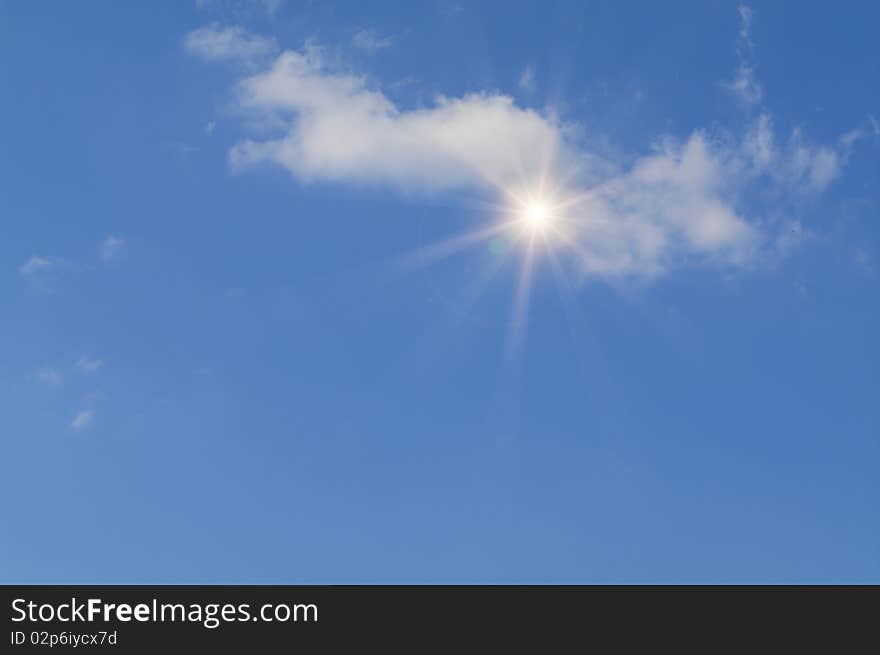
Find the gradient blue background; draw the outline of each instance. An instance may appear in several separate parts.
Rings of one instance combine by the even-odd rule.
[[[682,269],[654,282],[610,285],[598,280],[560,292],[546,263],[537,272],[524,344],[513,352],[507,345],[514,267],[468,310],[460,298],[490,253],[481,247],[426,268],[400,267],[400,255],[480,223],[475,203],[459,196],[403,197],[392,192],[323,184],[302,187],[278,169],[230,175],[225,156],[241,130],[225,113],[232,75],[184,55],[183,34],[211,21],[240,23],[296,49],[308,36],[343,48],[359,26],[393,37],[393,46],[370,57],[351,52],[351,61],[385,84],[409,80],[388,93],[401,104],[488,88],[512,94],[529,107],[551,102],[623,151],[641,151],[662,132],[684,137],[697,126],[741,126],[747,118],[721,86],[736,64],[737,7],[731,2],[612,2],[460,3],[298,3],[288,0],[274,16],[238,3],[200,9],[191,3],[3,2],[0,6],[0,223],[0,578],[3,582],[212,583],[279,582],[880,582],[880,285],[879,168],[877,140],[856,147],[842,176],[819,202],[792,209],[816,236],[776,264],[730,275],[711,269]],[[815,140],[830,141],[880,111],[879,9],[875,3],[757,3],[752,32],[766,102],[783,132],[799,126]],[[26,285],[17,269],[34,254],[58,256],[66,262],[48,290]],[[101,263],[97,250],[108,233],[126,238],[120,258]],[[90,429],[73,433],[68,423],[86,399],[96,412]],[[63,384],[48,389],[32,376],[45,365],[65,371]],[[526,64],[536,66],[536,92],[524,96],[516,82]],[[96,373],[75,372],[71,365],[86,352],[106,362]]]

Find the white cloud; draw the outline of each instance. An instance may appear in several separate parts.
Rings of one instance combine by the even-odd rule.
[[[519,79],[518,84],[519,88],[527,92],[533,92],[535,88],[535,69],[533,65],[527,65],[523,71]]]
[[[63,260],[53,257],[34,255],[27,259],[19,268],[19,273],[24,281],[33,288],[48,293],[52,293],[59,278],[59,274],[65,264]]]
[[[108,235],[101,244],[100,256],[103,261],[109,261],[117,257],[121,252],[125,244],[124,239],[112,235]]]
[[[837,153],[831,148],[823,146],[817,148],[808,146],[798,146],[797,153],[797,173],[803,171],[808,187],[815,191],[824,191],[840,173],[840,159]]]
[[[94,410],[89,409],[87,410],[82,410],[77,413],[70,424],[71,429],[78,432],[84,430],[90,426],[93,420],[95,414]]]
[[[880,125],[872,115],[868,115],[862,125],[847,132],[838,139],[847,154],[854,145],[860,141],[871,137],[880,138]]]
[[[759,104],[763,96],[763,90],[761,85],[757,79],[754,67],[745,63],[741,63],[737,70],[733,80],[728,83],[727,87],[733,93],[745,104],[749,106]]]
[[[440,98],[433,107],[401,112],[383,93],[368,89],[363,78],[330,72],[323,65],[317,51],[311,49],[303,53],[287,51],[280,56],[269,70],[244,80],[240,86],[242,107],[259,112],[285,115],[286,136],[262,141],[245,140],[230,152],[230,163],[237,169],[263,160],[282,164],[302,180],[317,179],[390,185],[403,189],[440,190],[508,181],[515,176],[523,163],[545,157],[563,158],[560,127],[536,112],[517,108],[510,97],[480,93],[459,98]]]
[[[732,264],[745,264],[759,245],[761,233],[736,208],[729,196],[728,177],[734,169],[736,152],[714,142],[706,132],[696,131],[684,142],[669,140],[651,154],[638,158],[629,170],[610,176],[607,180],[583,191],[573,211],[585,219],[579,222],[578,248],[584,270],[588,274],[611,276],[631,274],[656,275],[690,259],[707,260]]]
[[[209,60],[231,60],[252,61],[272,55],[278,50],[277,42],[272,38],[252,34],[240,26],[223,27],[215,23],[195,30],[186,35],[183,42],[185,50],[195,56]]]
[[[797,191],[822,192],[840,175],[847,150],[855,140],[851,131],[839,139],[844,148],[842,152],[831,146],[816,146],[806,141],[799,129],[795,129],[784,146],[778,147],[770,115],[765,113],[760,115],[747,131],[743,141],[743,153],[747,158],[753,174],[758,175],[765,174],[773,178],[781,188]]]
[[[760,115],[741,139],[696,129],[684,139],[663,138],[646,154],[630,158],[627,167],[606,159],[578,142],[570,128],[550,115],[517,106],[511,97],[495,92],[475,93],[456,98],[438,97],[433,104],[403,110],[364,79],[329,66],[314,46],[301,51],[283,51],[270,66],[239,81],[238,102],[247,122],[265,120],[277,126],[273,133],[242,140],[228,153],[231,167],[237,171],[263,162],[282,166],[301,182],[321,181],[390,187],[405,192],[434,192],[474,189],[496,194],[535,183],[541,177],[564,182],[566,197],[574,197],[565,214],[574,218],[576,247],[584,273],[606,276],[659,274],[677,265],[705,261],[729,265],[748,265],[763,248],[770,248],[775,241],[762,217],[748,216],[748,186],[762,179],[783,195],[822,192],[840,173],[843,158],[834,147],[810,145],[796,130],[784,145],[779,147],[769,115]],[[740,50],[750,45],[750,10],[741,6]]]
[[[92,372],[97,370],[103,366],[103,361],[100,359],[92,359],[86,356],[81,356],[76,363],[76,367],[87,372]]]
[[[368,29],[359,29],[354,35],[352,42],[355,47],[370,53],[374,53],[382,49],[389,48],[392,44],[392,39],[389,37],[380,37],[374,30]]]
[[[844,147],[848,148],[852,146],[857,142],[866,136],[865,130],[862,128],[855,128],[842,135],[839,139],[840,142]]]
[[[207,135],[211,135],[214,131],[216,127],[216,122],[214,121],[209,121],[205,126],[204,130]]]
[[[757,78],[754,60],[754,46],[751,37],[752,9],[742,3],[738,8],[740,19],[740,28],[736,47],[739,65],[733,79],[726,85],[729,91],[747,106],[754,106],[761,102],[763,95],[763,89]]]
[[[271,17],[275,15],[283,4],[283,0],[227,0],[221,3],[221,0],[195,0],[196,7],[199,9],[218,8],[229,8],[235,13],[241,13],[242,9],[252,6],[262,10]]]
[[[22,276],[29,278],[47,272],[56,266],[57,261],[52,258],[34,255],[29,258],[26,262],[19,267],[19,271]]]
[[[61,384],[63,380],[61,374],[56,370],[52,368],[44,368],[37,371],[36,377],[38,381],[49,386],[57,386]]]

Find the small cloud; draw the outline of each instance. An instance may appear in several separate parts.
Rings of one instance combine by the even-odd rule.
[[[62,382],[62,376],[57,370],[50,368],[43,368],[38,371],[35,378],[40,382],[49,386],[59,386]]]
[[[274,16],[278,11],[283,4],[283,0],[261,0],[261,3],[270,17]]]
[[[851,147],[865,136],[865,131],[861,128],[855,128],[840,136],[839,139],[840,142],[846,149]]]
[[[205,126],[204,130],[207,135],[211,135],[215,129],[216,127],[216,122],[214,121],[209,121]]]
[[[246,6],[250,5],[256,8],[261,9],[270,17],[274,17],[279,10],[283,3],[283,0],[242,0],[242,5]],[[221,8],[224,3],[219,0],[195,0],[196,7],[201,10],[212,8]],[[237,6],[233,8],[239,9]]]
[[[31,277],[42,273],[47,272],[55,266],[55,260],[51,258],[33,255],[19,268],[20,274],[25,277]]]
[[[195,30],[187,34],[184,38],[183,45],[185,50],[192,55],[208,60],[231,60],[252,61],[272,55],[278,50],[278,45],[274,38],[256,35],[239,26],[222,27],[216,23]]]
[[[372,54],[382,49],[388,48],[392,45],[392,41],[391,37],[379,37],[374,30],[366,29],[360,29],[355,34],[352,41],[353,45],[357,48]]]
[[[857,266],[864,272],[869,274],[873,273],[873,266],[871,257],[864,249],[856,249],[853,254],[853,259]]]
[[[519,79],[518,84],[519,88],[530,93],[534,91],[535,87],[535,70],[533,65],[527,65],[523,71]]]
[[[86,356],[81,356],[74,365],[81,370],[88,372],[92,372],[96,371],[102,367],[104,363],[101,359],[92,359]]]
[[[846,162],[848,150],[857,137],[855,129],[839,139],[840,146],[815,145],[805,139],[800,129],[793,130],[786,144],[777,145],[771,117],[767,114],[761,114],[748,130],[742,143],[742,154],[747,158],[754,174],[769,174],[784,188],[797,194],[810,193],[817,194],[823,192],[841,173]]]
[[[59,270],[64,262],[60,259],[51,257],[34,255],[29,258],[26,262],[19,267],[19,272],[21,276],[27,283],[40,290],[51,293]]]
[[[121,252],[125,244],[124,239],[110,235],[105,238],[101,246],[100,257],[103,261],[109,261],[116,258]]]
[[[93,420],[95,411],[90,409],[78,412],[69,425],[74,431],[79,432],[89,427]]]
[[[789,141],[786,154],[780,163],[781,168],[778,172],[787,177],[793,187],[799,187],[806,191],[817,193],[824,191],[841,173],[843,162],[842,156],[834,149],[828,146],[815,146],[805,141],[800,130],[795,128]]]
[[[880,126],[872,115],[868,115],[862,125],[847,132],[839,137],[839,142],[848,152],[855,144],[864,139],[872,137],[880,137]]]
[[[733,80],[729,82],[726,86],[728,90],[742,101],[745,105],[750,106],[756,105],[761,101],[763,94],[762,86],[757,79],[755,70],[751,65],[741,64],[738,69]]]
[[[839,176],[841,169],[840,159],[837,153],[828,147],[821,147],[814,150],[809,170],[808,183],[810,189],[817,192],[823,191],[828,187],[831,182]]]
[[[760,103],[763,96],[763,90],[756,74],[756,66],[754,62],[754,46],[751,36],[752,9],[742,3],[738,8],[740,19],[740,27],[736,49],[739,61],[739,65],[733,79],[724,86],[746,106],[751,107]]]
[[[752,48],[753,44],[751,38],[751,32],[752,12],[751,8],[744,4],[740,4],[738,7],[738,11],[740,15],[740,20],[739,43],[740,47],[745,47]]]

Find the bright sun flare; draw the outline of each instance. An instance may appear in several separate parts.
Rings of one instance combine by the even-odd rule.
[[[527,205],[523,212],[523,219],[528,227],[533,230],[542,229],[549,221],[551,217],[549,209],[542,203],[534,202]]]
[[[576,197],[563,195],[563,189],[554,185],[547,189],[548,181],[543,179],[530,188],[502,188],[501,203],[489,206],[495,211],[496,220],[488,226],[420,249],[418,261],[427,262],[446,257],[481,242],[489,241],[489,250],[493,256],[487,261],[491,264],[479,286],[487,284],[490,276],[497,271],[502,260],[499,256],[507,251],[505,244],[516,244],[516,258],[520,262],[511,315],[511,345],[518,344],[523,335],[532,284],[541,255],[547,255],[557,264],[557,254],[566,251],[578,253],[568,233],[573,224],[572,208],[578,202]],[[558,266],[554,266],[557,276],[565,274]]]

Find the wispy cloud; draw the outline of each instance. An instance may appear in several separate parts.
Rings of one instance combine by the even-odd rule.
[[[112,235],[108,235],[101,244],[100,257],[103,261],[109,261],[114,259],[119,256],[125,244],[124,239]]]
[[[869,274],[873,273],[873,264],[871,256],[864,249],[858,248],[853,251],[853,260],[858,267],[864,272]]]
[[[278,51],[278,45],[274,38],[256,35],[239,26],[223,27],[216,23],[195,30],[187,34],[184,39],[184,47],[189,54],[208,60],[235,60],[252,62],[273,54]]]
[[[88,372],[92,372],[96,371],[102,367],[104,363],[101,359],[94,359],[86,356],[81,356],[74,365],[81,370]]]
[[[196,7],[200,9],[221,8],[232,9],[234,13],[240,13],[246,8],[251,7],[266,13],[269,17],[274,17],[283,5],[283,0],[195,0]]]
[[[861,126],[855,128],[843,134],[838,140],[848,155],[850,149],[857,143],[865,139],[871,138],[880,139],[880,125],[872,115],[868,115]]]
[[[840,175],[846,154],[835,145],[815,145],[808,142],[799,129],[794,129],[786,143],[779,145],[773,128],[771,115],[765,113],[760,115],[747,131],[742,146],[743,153],[747,159],[750,167],[747,172],[754,176],[764,175],[773,179],[779,187],[793,191],[818,193],[823,191]]]
[[[25,263],[20,266],[19,271],[22,276],[31,277],[49,271],[58,263],[52,258],[34,255],[29,258]]]
[[[743,104],[750,107],[760,103],[763,96],[763,89],[757,77],[754,53],[754,44],[751,37],[752,15],[752,9],[741,3],[738,8],[740,19],[740,28],[736,47],[739,65],[732,80],[725,85]]]
[[[392,39],[389,37],[380,37],[374,30],[361,28],[355,33],[352,40],[353,45],[357,48],[370,53],[374,53],[385,48],[389,48],[392,44]]]
[[[524,69],[518,81],[519,88],[527,92],[533,92],[535,88],[535,69],[533,65],[527,65]]]
[[[52,292],[60,270],[64,263],[60,258],[46,256],[34,255],[26,260],[19,268],[19,273],[23,280],[34,288],[47,292]]]
[[[43,384],[50,386],[57,386],[61,384],[63,380],[62,375],[56,369],[50,368],[41,368],[36,375],[36,379]]]
[[[80,410],[76,415],[75,415],[70,424],[71,429],[77,432],[83,431],[89,427],[93,421],[95,413],[93,409]]]
[[[267,13],[271,16],[274,16],[279,10],[283,4],[283,0],[259,0]]]

